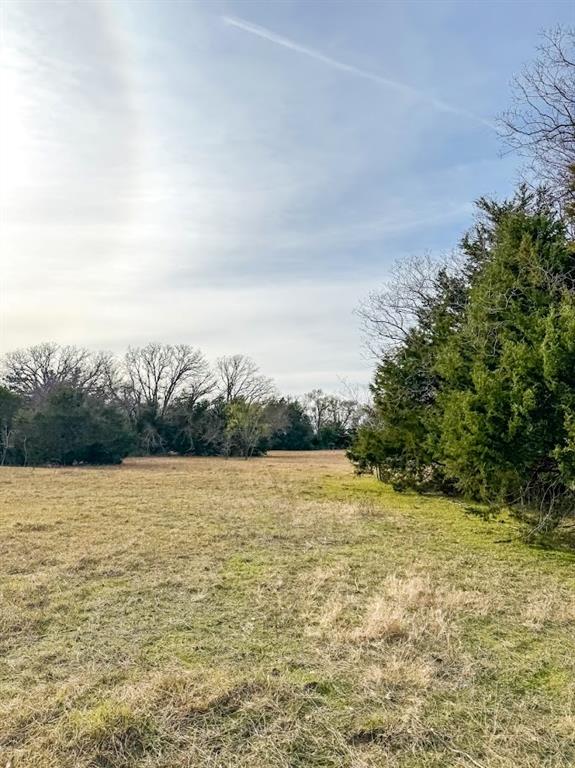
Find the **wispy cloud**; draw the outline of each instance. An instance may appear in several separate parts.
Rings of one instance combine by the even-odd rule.
[[[421,90],[406,84],[338,60],[326,55],[317,49],[310,48],[278,34],[268,29],[237,17],[222,16],[224,23],[285,48],[313,59],[333,68],[396,91],[426,104],[438,111],[457,115],[488,127],[494,131],[496,127],[493,122],[462,107],[458,106],[437,98]]]

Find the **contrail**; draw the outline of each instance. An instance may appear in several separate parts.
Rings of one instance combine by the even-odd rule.
[[[317,50],[302,45],[290,39],[279,35],[263,27],[251,23],[239,18],[224,16],[223,21],[227,24],[288,49],[306,56],[340,71],[348,73],[396,91],[428,104],[436,110],[457,115],[472,120],[495,130],[496,126],[488,120],[465,109],[436,98],[416,88],[380,75],[334,59]]]

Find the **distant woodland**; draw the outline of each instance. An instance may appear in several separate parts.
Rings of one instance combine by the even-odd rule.
[[[170,453],[189,455],[255,456],[271,449],[303,450],[348,447],[367,411],[357,399],[314,390],[300,399],[279,396],[273,381],[261,373],[254,361],[242,355],[222,357],[211,367],[202,352],[189,345],[150,344],[129,349],[120,357],[72,346],[45,343],[7,353],[2,361],[3,383],[0,392],[0,463],[21,465],[95,463],[118,463],[128,454],[148,455]]]

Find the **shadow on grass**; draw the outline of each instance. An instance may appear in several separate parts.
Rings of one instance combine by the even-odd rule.
[[[462,508],[466,515],[478,518],[487,522],[493,522],[501,513],[501,509],[494,507],[487,507],[476,505],[468,505]]]

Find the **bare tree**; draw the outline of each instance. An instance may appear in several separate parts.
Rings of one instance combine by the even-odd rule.
[[[329,396],[329,406],[328,413],[329,421],[337,428],[345,431],[349,431],[357,429],[364,417],[365,409],[356,399],[352,399],[335,396]]]
[[[184,394],[196,401],[211,392],[215,385],[215,380],[207,362],[201,351],[185,344],[177,345],[168,345],[156,343],[151,343],[143,347],[130,347],[125,355],[124,362],[128,393],[133,399],[135,406],[146,405],[161,417],[176,397]]]
[[[108,353],[93,353],[86,349],[74,346],[61,346],[54,343],[44,343],[6,353],[2,364],[4,381],[10,390],[19,395],[34,398],[43,396],[59,385],[65,384],[92,394],[108,397],[112,396],[115,385],[115,367],[113,357]]]
[[[328,394],[319,388],[306,394],[303,399],[304,406],[316,435],[320,434],[323,427],[330,426],[346,432],[357,428],[365,416],[367,408],[354,398]]]
[[[389,279],[381,290],[370,293],[367,299],[362,302],[356,311],[361,320],[369,352],[378,358],[384,353],[395,348],[404,341],[416,322],[422,309],[430,304],[442,288],[442,275],[453,274],[459,270],[456,254],[442,259],[434,259],[429,253],[422,256],[416,256],[397,262],[393,265]]]
[[[338,376],[340,383],[340,389],[339,393],[342,398],[356,402],[358,406],[367,409],[371,407],[373,400],[371,389],[369,386],[362,383],[349,381],[346,377]]]
[[[319,434],[323,426],[328,422],[330,410],[330,396],[324,393],[322,389],[315,389],[304,395],[303,400],[303,405],[310,420],[315,434]]]
[[[218,358],[216,365],[219,392],[227,403],[237,400],[243,400],[248,403],[262,402],[275,395],[275,385],[271,379],[263,375],[255,362],[248,357],[241,355],[234,355]]]
[[[7,423],[3,422],[0,426],[0,466],[5,466],[7,455],[13,444],[13,430]]]
[[[509,147],[528,159],[529,167],[538,182],[544,182],[554,193],[561,206],[573,206],[575,201],[575,186],[573,181],[575,173],[575,28],[564,28],[558,27],[544,33],[536,60],[522,71],[513,81],[514,106],[500,118],[500,133]]]

